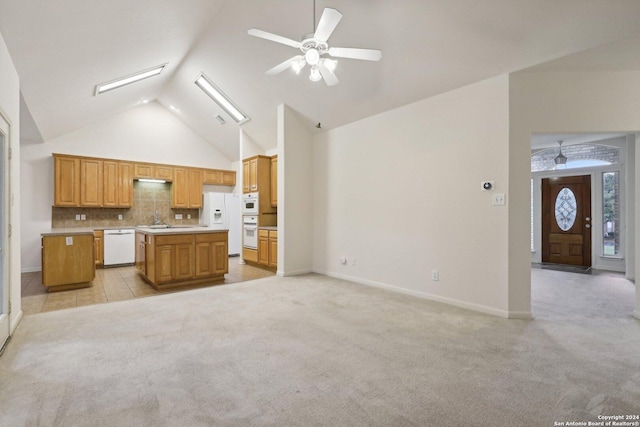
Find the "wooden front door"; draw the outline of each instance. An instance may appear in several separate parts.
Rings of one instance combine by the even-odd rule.
[[[587,267],[591,267],[591,179],[589,175],[581,176],[542,179],[542,263],[566,264]]]

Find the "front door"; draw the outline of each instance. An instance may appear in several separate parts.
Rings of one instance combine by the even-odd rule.
[[[564,264],[587,267],[591,267],[591,179],[590,175],[569,177],[547,178],[542,180],[542,263]]]
[[[0,112],[0,350],[2,349],[9,335],[9,260],[8,256],[9,220],[9,199],[8,195],[9,167],[8,151],[9,141],[9,124]]]

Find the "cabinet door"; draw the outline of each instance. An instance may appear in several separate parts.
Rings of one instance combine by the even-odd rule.
[[[189,208],[189,191],[188,170],[183,168],[174,168],[174,180],[172,184],[172,207],[177,208]]]
[[[258,263],[262,265],[269,265],[269,238],[260,236],[258,239]]]
[[[155,168],[153,165],[140,163],[134,163],[134,177],[136,178],[151,179],[155,179]]]
[[[54,157],[54,202],[55,206],[78,206],[80,202],[80,164],[79,159],[75,158],[59,157]]]
[[[259,159],[255,158],[250,160],[250,169],[249,173],[250,177],[250,192],[254,192],[258,191],[258,165]]]
[[[247,193],[251,192],[250,173],[250,169],[251,165],[249,160],[243,162],[243,193]]]
[[[228,273],[228,243],[226,239],[223,241],[213,242],[211,243],[213,255],[212,257],[213,263],[213,274],[224,274]]]
[[[277,182],[278,164],[278,160],[277,156],[273,156],[271,160],[270,177],[271,207],[277,207],[278,202],[277,201]]]
[[[142,233],[136,232],[136,256],[135,261],[136,267],[142,274],[146,274],[146,252],[145,248],[146,242],[146,235]]]
[[[155,167],[155,179],[158,179],[168,181],[172,181],[173,179],[173,167],[169,166],[157,165]]]
[[[114,207],[118,206],[118,163],[114,161],[103,161],[103,206],[108,207]]]
[[[222,180],[222,185],[233,186],[237,185],[236,184],[236,173],[232,171],[223,171]]]
[[[277,239],[277,232],[272,231],[270,232],[269,241],[269,258],[268,265],[271,267],[276,268],[277,266],[277,246],[278,248]]]
[[[160,246],[156,246],[156,279],[157,283],[169,282],[173,279],[175,267],[174,245],[164,245]]]
[[[202,192],[203,184],[202,171],[198,169],[190,169],[188,174],[189,178],[189,208],[201,208],[203,203],[202,202]]]
[[[195,277],[208,276],[213,274],[213,267],[212,262],[213,256],[211,251],[212,247],[211,242],[202,242],[196,243],[195,254]]]
[[[216,170],[205,169],[203,172],[203,184],[215,185],[219,185],[223,184],[223,172]]]
[[[80,177],[81,189],[80,202],[81,206],[96,207],[101,207],[103,203],[103,163],[101,160],[87,159],[80,159],[81,174]]]
[[[194,274],[194,246],[191,242],[190,244],[181,244],[175,245],[175,273],[173,278],[176,280],[181,280],[193,278]]]
[[[133,207],[133,181],[132,177],[133,169],[133,164],[126,162],[118,162],[118,207]]]
[[[103,232],[102,230],[94,231],[94,247],[95,265],[104,265],[104,259]]]

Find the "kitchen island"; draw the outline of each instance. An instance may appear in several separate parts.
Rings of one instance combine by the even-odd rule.
[[[57,228],[41,234],[42,250],[42,284],[47,288],[48,292],[53,292],[90,287],[95,276],[94,247],[94,233],[92,228]]]
[[[136,227],[136,266],[142,278],[156,289],[163,289],[189,285],[218,282],[224,280],[224,274],[228,273],[228,230],[220,230],[212,228],[196,226],[190,227]]]

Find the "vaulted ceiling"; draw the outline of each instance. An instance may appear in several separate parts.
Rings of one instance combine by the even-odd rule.
[[[252,118],[241,127],[254,141],[268,149],[276,146],[276,106],[285,102],[308,120],[311,132],[318,120],[326,130],[497,75],[517,71],[593,48],[615,42],[640,36],[640,3],[636,0],[421,0],[316,0],[315,5],[316,23],[325,7],[337,8],[344,16],[329,40],[331,46],[382,49],[383,55],[381,62],[340,59],[336,71],[341,83],[332,87],[309,81],[305,72],[298,75],[289,70],[270,77],[265,71],[298,53],[293,48],[247,35],[247,29],[257,28],[296,40],[314,30],[314,0],[23,0],[0,0],[0,29],[19,73],[24,104],[31,116],[29,135],[40,135],[44,142],[139,105],[144,100],[157,100],[174,114],[232,161],[239,160],[238,126],[192,82],[202,71]],[[94,97],[95,85],[167,62],[167,68],[160,76]],[[550,69],[571,68],[576,62],[558,60]],[[228,120],[223,126],[215,119],[217,113]],[[577,63],[593,64],[579,55]],[[600,54],[601,58],[610,58],[610,52]]]

